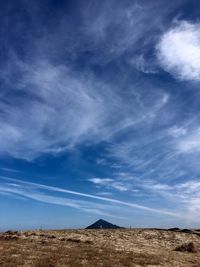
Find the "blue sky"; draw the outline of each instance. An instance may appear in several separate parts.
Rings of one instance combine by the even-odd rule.
[[[137,227],[198,227],[200,218],[200,98],[200,26],[199,17],[200,3],[196,1],[127,1],[52,1],[10,1],[0,2],[0,198],[0,230],[9,229],[85,227],[96,219],[102,218],[119,225]]]

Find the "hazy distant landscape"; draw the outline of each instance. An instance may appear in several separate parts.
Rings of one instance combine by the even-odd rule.
[[[28,231],[6,232],[0,234],[0,266],[5,267],[25,266],[42,267],[82,267],[143,267],[154,267],[199,267],[200,257],[200,232],[189,232],[173,230],[145,229],[94,229],[90,230],[60,230],[48,231],[40,230]]]

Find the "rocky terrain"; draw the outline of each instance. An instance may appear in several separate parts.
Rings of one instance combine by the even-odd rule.
[[[121,229],[73,230],[62,230],[46,231],[42,230],[28,231],[8,231],[0,234],[0,266],[7,266],[11,267],[22,266],[47,267],[59,266],[77,267],[81,266],[90,267],[121,267],[125,266],[130,267],[149,266],[190,267],[200,267],[200,232],[197,231],[173,229],[169,230],[149,229]]]

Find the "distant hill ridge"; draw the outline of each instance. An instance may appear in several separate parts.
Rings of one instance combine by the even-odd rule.
[[[115,225],[102,219],[97,220],[95,223],[94,223],[90,225],[87,227],[85,228],[88,229],[117,229],[122,228],[122,227]]]

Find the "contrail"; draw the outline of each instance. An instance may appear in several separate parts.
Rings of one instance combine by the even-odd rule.
[[[34,183],[16,179],[12,178],[4,177],[5,176],[0,176],[1,178],[5,180],[19,183],[23,184],[30,185],[36,188],[39,188],[51,191],[60,192],[69,194],[76,195],[89,198],[100,200],[112,203],[114,203],[130,207],[148,211],[152,212],[166,215],[176,217],[182,217],[178,214],[173,212],[167,211],[160,209],[151,208],[149,207],[133,203],[122,201],[116,199],[98,196],[96,195],[84,193],[76,191],[69,190],[57,187],[44,185],[42,184]]]

